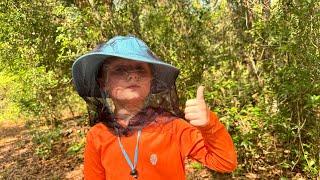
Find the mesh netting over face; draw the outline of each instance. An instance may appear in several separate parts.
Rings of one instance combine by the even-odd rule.
[[[90,122],[91,126],[99,122],[103,123],[108,127],[110,131],[118,135],[129,135],[133,132],[146,126],[153,124],[157,125],[156,121],[166,122],[179,117],[183,117],[183,113],[179,110],[178,98],[175,85],[175,81],[180,71],[173,66],[162,61],[153,53],[143,41],[133,36],[116,36],[107,42],[97,46],[94,50],[78,58],[74,63],[72,67],[73,80],[77,91],[87,104]]]
[[[159,116],[165,116],[166,121],[170,121],[178,117],[183,117],[183,113],[179,108],[178,98],[175,85],[170,85],[159,78],[159,72],[154,64],[142,62],[116,57],[108,57],[101,63],[96,79],[100,88],[102,98],[94,97],[83,97],[87,104],[90,123],[91,126],[99,122],[103,123],[108,127],[110,131],[117,135],[126,136],[156,121]],[[172,74],[166,74],[166,76],[172,76]]]

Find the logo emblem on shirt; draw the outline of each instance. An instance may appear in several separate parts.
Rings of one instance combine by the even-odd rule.
[[[150,161],[152,165],[156,165],[157,161],[157,155],[155,154],[151,154],[150,157]]]

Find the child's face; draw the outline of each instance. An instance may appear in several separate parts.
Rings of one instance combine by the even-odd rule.
[[[109,93],[110,96],[114,101],[123,102],[135,101],[135,103],[143,103],[145,98],[147,97],[150,91],[152,76],[150,65],[146,63],[127,60],[121,59],[117,59],[110,62],[107,67],[107,79],[106,86],[105,90]]]

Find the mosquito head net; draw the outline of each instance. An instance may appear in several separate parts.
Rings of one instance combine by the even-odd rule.
[[[116,36],[107,42],[100,45],[92,51],[78,58],[74,63],[72,69],[73,80],[77,91],[82,98],[86,101],[88,109],[90,125],[92,126],[98,122],[102,122],[114,133],[120,135],[127,135],[155,121],[159,115],[166,115],[169,117],[182,117],[183,115],[179,108],[178,97],[176,92],[175,81],[179,73],[178,69],[169,64],[165,63],[155,56],[143,41],[133,36]]]

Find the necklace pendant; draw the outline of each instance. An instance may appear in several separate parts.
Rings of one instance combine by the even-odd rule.
[[[134,169],[130,171],[130,175],[136,179],[138,178],[138,171],[135,169]]]

